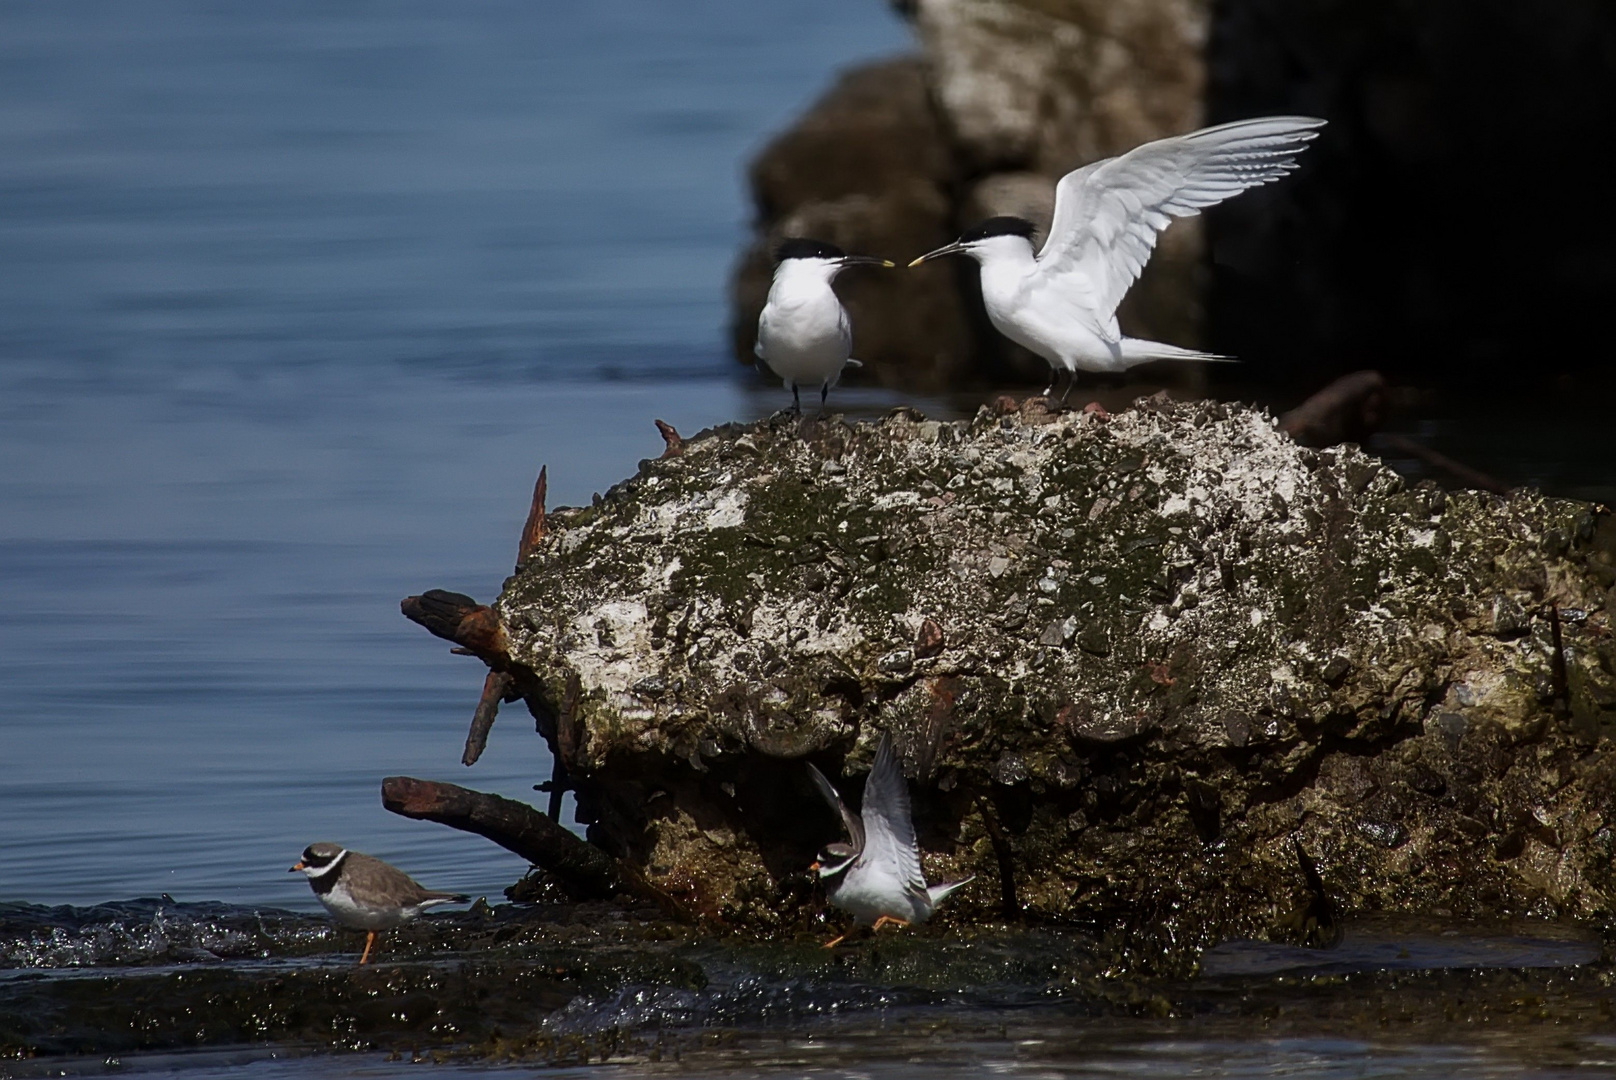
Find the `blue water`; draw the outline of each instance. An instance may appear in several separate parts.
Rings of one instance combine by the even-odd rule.
[[[523,710],[507,709],[476,768],[457,763],[483,670],[401,618],[398,599],[437,586],[492,598],[510,567],[538,465],[548,463],[552,504],[583,502],[661,450],[654,415],[685,431],[778,408],[777,392],[749,393],[724,345],[726,278],[748,221],[743,162],[848,63],[908,48],[906,29],[876,0],[643,0],[235,4],[184,0],[55,0],[0,5],[0,901],[84,904],[145,894],[312,908],[308,886],[284,871],[308,841],[332,838],[396,861],[431,885],[497,897],[526,865],[483,840],[386,814],[377,787],[392,772],[446,779],[531,800],[550,763]]]

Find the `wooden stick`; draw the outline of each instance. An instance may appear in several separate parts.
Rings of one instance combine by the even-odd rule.
[[[395,776],[383,780],[382,798],[385,809],[412,819],[429,820],[483,836],[548,871],[578,899],[603,899],[623,892],[650,902],[681,921],[693,921],[689,913],[677,900],[645,879],[637,870],[613,858],[525,803],[447,783]]]
[[[1019,922],[1022,916],[1017,895],[1014,866],[1014,857],[1010,844],[986,799],[979,795],[975,800],[997,862],[999,871],[1001,899],[1001,915],[1008,922]]]
[[[508,646],[503,628],[494,610],[463,594],[434,589],[420,595],[405,598],[400,605],[403,614],[436,636],[452,641],[487,661],[503,666],[507,659]]]
[[[565,765],[557,755],[553,760],[552,776],[547,789],[549,798],[548,799],[547,815],[553,820],[560,821],[564,795],[568,787],[568,773]]]
[[[487,675],[481,697],[474,713],[462,757],[462,765],[471,766],[479,759],[485,747],[490,730],[497,716],[499,707],[511,691],[514,680],[504,672],[490,670]]]
[[[1466,486],[1501,495],[1508,495],[1511,489],[1491,476],[1455,460],[1437,451],[1398,434],[1383,434],[1379,436],[1380,443],[1393,452],[1414,457],[1450,474]]]
[[[1387,383],[1378,371],[1362,370],[1338,378],[1283,415],[1279,421],[1281,429],[1302,444],[1315,447],[1331,446],[1344,441],[1364,442],[1381,425],[1386,407]]]

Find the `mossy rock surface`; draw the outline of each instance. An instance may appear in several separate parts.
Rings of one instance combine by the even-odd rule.
[[[1606,730],[1616,715],[1616,654],[1608,624],[1616,525],[1602,508],[1526,492],[1507,498],[1413,486],[1352,446],[1316,452],[1294,444],[1266,414],[1237,406],[1150,401],[1110,419],[1024,407],[944,424],[902,410],[879,422],[776,420],[703,432],[677,457],[651,461],[590,508],[552,513],[550,534],[495,604],[536,711],[556,717],[555,742],[574,779],[590,837],[708,916],[759,929],[797,925],[823,903],[803,869],[838,825],[810,788],[803,762],[811,759],[853,795],[882,731],[893,733],[905,758],[929,877],[978,876],[942,916],[963,924],[1005,915],[1158,934],[1186,949],[1227,936],[1288,933],[1323,891],[1332,910],[1609,918],[1616,774]]]

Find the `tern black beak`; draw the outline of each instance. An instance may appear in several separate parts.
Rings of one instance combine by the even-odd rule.
[[[952,254],[963,253],[966,249],[965,245],[956,241],[919,257],[908,264],[908,268],[913,268],[933,259]]]
[[[892,268],[896,265],[889,260],[869,256],[852,255],[843,257],[839,264],[844,267],[858,265],[867,265],[880,266],[886,268]]]

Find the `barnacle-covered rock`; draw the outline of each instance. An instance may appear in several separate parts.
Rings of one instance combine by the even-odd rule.
[[[1333,910],[1609,916],[1616,770],[1604,732],[1616,715],[1616,652],[1608,626],[1616,527],[1602,508],[1523,492],[1508,499],[1414,486],[1355,448],[1303,449],[1258,410],[1153,399],[1110,419],[1071,412],[1050,416],[1039,400],[947,424],[901,409],[879,422],[775,420],[712,430],[685,441],[682,455],[648,462],[590,508],[552,512],[549,532],[495,604],[536,711],[553,717],[554,743],[576,784],[588,836],[700,911],[763,928],[789,922],[819,904],[803,868],[838,825],[808,784],[804,759],[849,778],[867,769],[879,732],[893,731],[905,758],[929,877],[979,876],[944,913],[957,921],[997,918],[1007,907],[1038,918],[1152,930],[1181,945],[1294,927],[1322,886]]]

